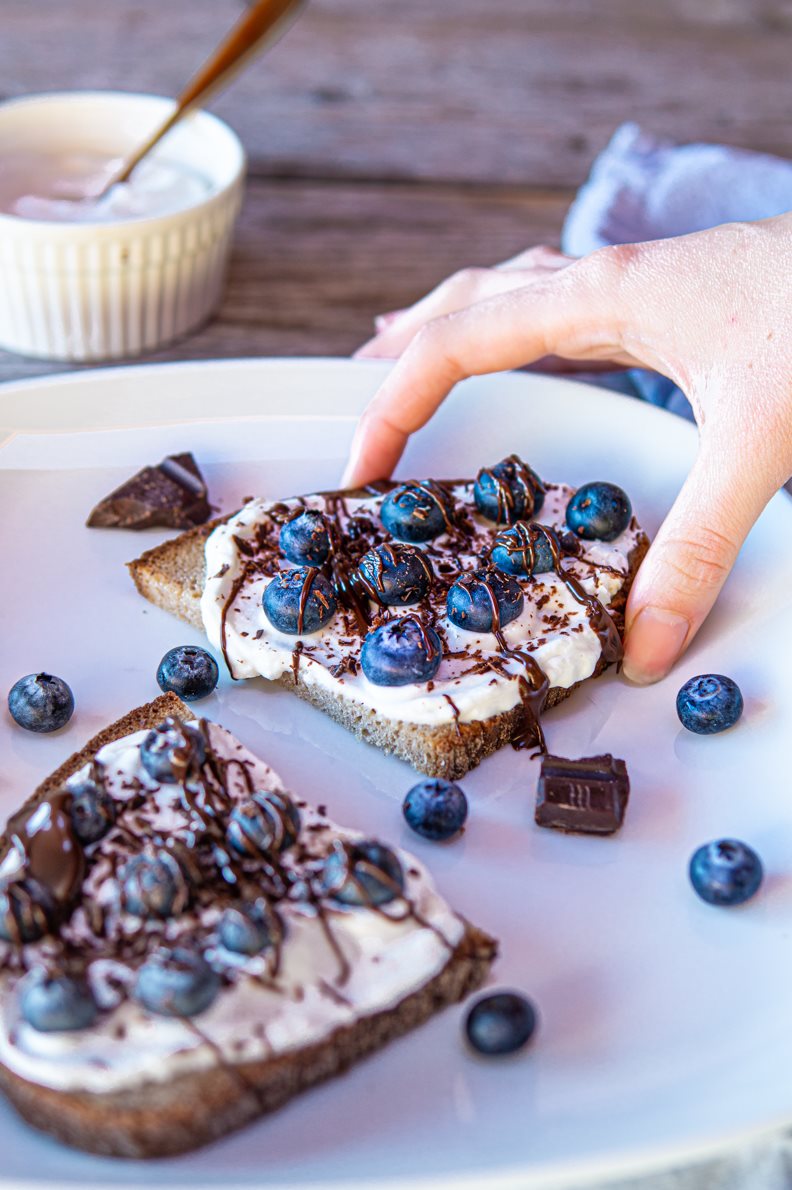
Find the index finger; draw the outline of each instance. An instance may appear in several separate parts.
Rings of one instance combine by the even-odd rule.
[[[596,280],[592,270],[580,262],[538,283],[481,301],[461,311],[433,320],[421,329],[367,407],[357,427],[342,485],[353,487],[389,476],[401,457],[410,435],[427,423],[457,382],[467,377],[516,368],[551,354],[571,358],[620,358],[609,283]]]

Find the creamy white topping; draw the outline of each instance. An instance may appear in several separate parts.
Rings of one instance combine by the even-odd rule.
[[[332,935],[350,967],[348,978],[341,977],[339,958],[309,903],[282,901],[276,906],[286,928],[279,969],[273,977],[270,952],[250,959],[224,951],[216,942],[206,952],[211,962],[235,980],[222,990],[212,1006],[192,1022],[149,1014],[131,999],[120,997],[117,984],[128,985],[135,979],[131,966],[117,958],[98,957],[89,962],[86,973],[98,1003],[105,1009],[97,1025],[78,1032],[43,1033],[32,1028],[18,1015],[17,976],[3,975],[0,996],[0,1061],[21,1077],[55,1089],[103,1093],[166,1079],[216,1064],[219,1055],[231,1065],[278,1055],[328,1038],[335,1028],[392,1007],[441,971],[464,932],[464,924],[437,894],[426,870],[408,853],[398,852],[405,872],[405,894],[416,913],[405,915],[405,901],[400,899],[378,911],[323,903]],[[139,798],[140,787],[150,792],[143,805],[121,816],[126,826],[147,838],[155,834],[189,837],[190,816],[181,803],[181,786],[155,784],[139,763],[139,745],[146,733],[140,732],[104,747],[98,755],[108,789],[119,802]],[[91,862],[81,905],[61,932],[85,953],[92,943],[91,904],[104,906],[106,939],[122,942],[141,933],[140,920],[122,911],[113,855],[129,853],[120,832],[116,829],[88,851]],[[210,725],[210,741],[217,755],[245,764],[258,790],[283,791],[275,773],[219,726]],[[302,818],[301,842],[317,857],[326,854],[335,839],[357,840],[361,834],[338,827],[317,810],[297,800]],[[211,906],[166,923],[163,941],[177,945],[181,935],[197,927],[210,932],[220,912]],[[229,772],[229,793],[239,801],[249,796],[236,764]],[[26,960],[32,965],[52,952],[52,942],[25,947]],[[88,766],[72,782],[88,775]]]
[[[526,669],[517,658],[504,658],[493,634],[478,635],[456,627],[444,614],[434,621],[444,643],[444,658],[432,683],[387,688],[370,683],[360,669],[335,676],[331,671],[351,653],[358,657],[361,641],[349,617],[339,612],[322,630],[296,638],[276,631],[263,612],[262,596],[272,576],[260,573],[249,576],[225,614],[225,646],[234,678],[263,677],[274,681],[291,671],[296,640],[302,643],[299,666],[301,681],[368,707],[384,717],[430,726],[452,723],[457,709],[459,722],[478,721],[514,708],[520,701],[520,680]],[[526,600],[522,614],[502,630],[508,645],[530,653],[547,677],[551,687],[567,688],[592,675],[603,649],[586,611],[557,576],[549,572],[521,582]],[[255,500],[213,531],[206,543],[207,579],[200,607],[209,642],[221,648],[224,611],[246,563],[237,543],[255,540],[262,528],[277,537],[269,501]],[[629,559],[642,534],[634,522],[613,542],[581,542],[581,557],[565,559],[564,566],[607,608],[624,585]],[[470,483],[453,488],[454,502],[467,506],[474,532],[468,549],[456,556],[464,571],[477,569],[479,550],[492,545],[497,528],[476,512]],[[564,485],[549,485],[538,520],[562,533],[565,529],[565,508],[574,490]],[[380,496],[346,500],[337,510],[342,532],[353,517],[364,516],[379,524]],[[326,509],[326,500],[318,495],[285,502],[280,506]],[[441,556],[446,535],[423,547],[430,557]],[[473,655],[498,661],[498,669],[472,668]],[[292,564],[280,557],[279,568],[288,569]]]

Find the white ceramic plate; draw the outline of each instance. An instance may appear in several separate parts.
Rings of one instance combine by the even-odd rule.
[[[530,1052],[493,1063],[471,1057],[460,1041],[461,1009],[451,1009],[385,1052],[238,1135],[179,1160],[145,1165],[101,1160],[66,1150],[25,1127],[0,1106],[0,1182],[5,1185],[251,1187],[559,1187],[655,1168],[736,1143],[792,1119],[792,939],[792,820],[788,763],[792,571],[792,505],[783,494],[773,501],[753,533],[711,621],[676,674],[652,689],[632,689],[612,674],[586,686],[545,720],[551,748],[568,756],[610,750],[628,761],[633,790],[625,827],[615,839],[565,837],[532,825],[538,762],[506,748],[464,779],[472,810],[464,839],[443,847],[408,836],[399,805],[415,776],[407,766],[357,742],[317,711],[262,683],[222,684],[200,710],[230,727],[305,796],[327,802],[333,816],[412,848],[427,861],[452,903],[503,941],[495,981],[525,990],[538,1004],[542,1024]],[[94,502],[139,466],[172,450],[193,449],[223,510],[247,494],[283,495],[335,484],[356,416],[384,373],[380,366],[334,361],[253,361],[127,369],[10,386],[0,396],[0,548],[3,615],[0,690],[26,672],[47,668],[71,682],[79,708],[70,726],[50,738],[27,735],[0,714],[0,813],[9,812],[38,781],[106,722],[156,694],[155,667],[166,648],[199,636],[136,597],[122,565],[159,536],[85,530],[82,523]],[[678,419],[625,398],[553,379],[511,375],[468,382],[411,446],[401,474],[460,475],[516,450],[551,480],[611,479],[625,486],[643,523],[653,531],[672,500],[695,450],[695,431]],[[685,870],[697,844],[727,834],[756,846],[766,863],[767,882],[754,903],[732,911],[709,908],[691,892]],[[732,674],[747,695],[744,720],[723,737],[697,738],[680,729],[674,710],[676,688],[693,673],[712,670]]]

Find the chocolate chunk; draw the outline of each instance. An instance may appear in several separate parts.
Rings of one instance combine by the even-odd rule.
[[[165,458],[158,466],[144,468],[98,504],[89,516],[87,523],[88,527],[114,527],[138,530],[154,527],[185,529],[207,522],[211,514],[206,485],[192,454],[182,453]]]
[[[599,756],[574,760],[547,755],[543,757],[537,791],[535,818],[536,824],[565,831],[598,834],[612,834],[622,826],[629,795],[629,779],[624,761],[607,754]]]

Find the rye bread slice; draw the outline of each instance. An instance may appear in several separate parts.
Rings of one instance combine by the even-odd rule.
[[[417,771],[431,776],[457,780],[490,755],[511,741],[525,721],[522,706],[476,721],[425,726],[389,718],[351,699],[306,683],[299,669],[296,677],[288,672],[276,681],[321,710],[360,739],[410,763]],[[152,603],[194,627],[203,629],[200,602],[206,580],[205,546],[208,536],[225,518],[219,518],[210,523],[188,531],[149,550],[127,565],[138,592]],[[649,540],[642,532],[630,554],[628,575],[608,609],[621,635],[624,627],[624,610],[632,581],[648,548]],[[582,682],[566,687],[552,687],[548,694],[546,709],[550,709],[570,696]],[[608,666],[602,657],[590,678],[598,677]],[[355,491],[350,496],[371,494]]]
[[[462,999],[485,981],[498,948],[494,939],[467,922],[464,935],[440,972],[415,992],[388,1008],[337,1029],[323,1041],[259,1061],[234,1064],[219,1061],[210,1067],[163,1081],[146,1082],[133,1088],[104,1094],[58,1090],[27,1080],[0,1063],[0,1089],[25,1121],[69,1145],[98,1154],[134,1158],[152,1158],[180,1154],[213,1141],[278,1108],[303,1091],[348,1069],[351,1065],[426,1021],[439,1010]],[[23,807],[32,810],[107,744],[132,733],[158,725],[167,715],[190,721],[195,715],[174,694],[166,694],[136,709],[103,730],[43,781]],[[0,839],[0,859],[10,843],[5,834]]]

